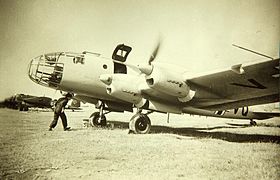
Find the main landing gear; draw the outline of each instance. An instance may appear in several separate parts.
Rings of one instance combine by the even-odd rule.
[[[89,124],[94,127],[99,127],[97,126],[106,127],[107,123],[107,121],[105,115],[106,114],[107,114],[111,111],[107,112],[104,112],[104,105],[105,107],[104,103],[100,103],[102,104],[98,107],[96,108],[99,108],[99,112],[95,112],[92,114],[91,115],[89,119]]]
[[[148,114],[152,113],[152,111],[147,112],[146,114],[142,113],[142,110],[140,110],[130,119],[129,126],[129,133],[140,134],[147,134],[150,132],[151,126],[151,122],[148,116]],[[97,107],[99,110],[99,112],[95,112],[90,116],[89,120],[89,124],[94,127],[106,127],[107,125],[107,121],[105,115],[106,114],[110,113],[112,111],[109,111],[105,112],[104,107],[105,107],[104,103],[100,103],[102,104]]]
[[[89,124],[94,127],[99,127],[97,126],[105,127],[107,123],[106,118],[104,114],[102,115],[101,116],[99,112],[95,112],[92,114],[91,115],[89,119]]]
[[[28,106],[23,103],[20,103],[19,106],[19,111],[28,111],[29,110]]]
[[[140,134],[148,134],[150,132],[151,126],[151,122],[148,116],[151,112],[149,112],[146,114],[141,113],[141,110],[140,110],[130,119],[129,126],[129,133]]]
[[[151,123],[149,117],[145,114],[135,114],[131,119],[129,123],[129,133],[140,134],[145,134],[149,133],[151,127]]]

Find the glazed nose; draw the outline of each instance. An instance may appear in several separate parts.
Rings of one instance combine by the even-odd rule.
[[[31,60],[28,67],[28,74],[30,79],[36,83],[45,86],[50,87],[54,87],[54,88],[58,87],[61,81],[63,73],[63,63],[59,63],[59,57],[60,57],[59,53],[49,53],[51,54],[47,54],[41,55]]]

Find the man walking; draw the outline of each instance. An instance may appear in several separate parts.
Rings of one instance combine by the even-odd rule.
[[[67,127],[67,118],[64,112],[65,107],[70,99],[72,98],[72,94],[68,93],[65,96],[59,99],[58,100],[55,104],[54,113],[54,118],[50,125],[49,130],[49,131],[53,131],[52,130],[57,124],[59,117],[61,118],[63,127],[64,129],[64,131],[66,131],[70,130],[70,127]]]

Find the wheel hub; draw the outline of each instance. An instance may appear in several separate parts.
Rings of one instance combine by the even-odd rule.
[[[137,126],[140,131],[144,131],[147,127],[147,121],[146,123],[145,119],[141,118],[140,119],[137,124]]]

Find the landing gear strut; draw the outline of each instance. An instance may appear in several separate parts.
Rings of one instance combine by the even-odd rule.
[[[28,111],[29,109],[27,105],[23,104],[19,104],[19,111]]]
[[[90,116],[89,120],[89,124],[94,127],[99,127],[97,126],[105,127],[107,123],[105,115],[100,116],[100,113],[99,112],[95,112]]]
[[[107,121],[105,115],[106,114],[110,112],[104,112],[104,106],[105,106],[103,102],[102,102],[100,106],[97,108],[99,108],[99,112],[95,112],[92,114],[91,115],[89,119],[89,124],[94,127],[99,127],[97,126],[105,127],[107,125]]]
[[[251,119],[250,120],[250,125],[255,126],[257,125],[256,121],[255,121]]]
[[[131,119],[129,123],[129,133],[140,134],[148,134],[150,132],[151,126],[151,122],[147,114],[144,114],[140,112],[137,112]]]

